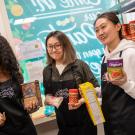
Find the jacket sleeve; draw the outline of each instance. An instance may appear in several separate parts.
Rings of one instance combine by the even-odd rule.
[[[97,80],[90,69],[90,67],[84,62],[82,62],[82,66],[84,78],[85,83],[87,81],[92,83],[94,86],[95,87],[99,87],[98,81]]]
[[[122,55],[123,57],[123,62],[124,68],[123,66],[125,73],[126,71],[127,78],[127,82],[124,84],[120,86],[125,92],[126,93],[130,96],[135,99],[135,69],[133,68],[135,68],[134,64],[135,66],[135,49],[131,48],[126,50],[125,50]]]

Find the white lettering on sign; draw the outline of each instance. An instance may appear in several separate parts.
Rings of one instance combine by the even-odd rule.
[[[94,30],[93,29],[93,25],[89,23],[82,23],[80,29],[78,33],[78,31],[74,32],[71,32],[76,28],[76,24],[75,24],[70,28],[64,30],[64,28],[62,31],[67,34],[67,35],[70,39],[74,45],[84,44],[88,43],[88,39],[96,39]],[[47,34],[52,31],[56,30],[52,24],[47,25],[49,26],[49,30],[45,30],[41,31],[38,33],[37,34],[38,36],[42,36],[41,35],[46,33]]]
[[[95,21],[96,18],[99,13],[100,15],[100,11],[99,11],[92,13],[88,13],[84,14],[84,21],[88,22],[89,21]]]
[[[85,51],[82,53],[84,58],[86,58],[90,57],[95,56],[99,58],[101,58],[101,54],[102,54],[100,49],[94,49],[86,51]]]
[[[56,9],[56,6],[54,2],[52,1],[54,0],[31,0],[32,5],[37,8],[37,9],[37,12],[41,11],[41,12],[45,11],[49,9],[50,10]],[[36,7],[40,7],[38,8]]]
[[[84,6],[88,5],[86,6],[96,6],[100,4],[101,2],[101,0],[95,0],[94,2],[90,0],[59,0],[61,1],[60,5],[64,8],[68,8],[73,7],[85,5]]]
[[[63,8],[79,7],[80,6],[89,6],[89,8],[94,8],[92,7],[97,6],[101,4],[101,0],[94,0],[96,1],[88,0],[60,0],[59,2],[59,6],[58,8],[62,7]],[[37,12],[43,12],[47,10],[54,10],[58,7],[56,5],[58,4],[54,3],[58,1],[52,0],[30,0],[32,4],[35,8]]]

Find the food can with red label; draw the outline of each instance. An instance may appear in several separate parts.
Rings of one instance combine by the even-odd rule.
[[[69,89],[69,103],[72,104],[78,103],[78,89]]]

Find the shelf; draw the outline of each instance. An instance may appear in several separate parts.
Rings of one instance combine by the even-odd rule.
[[[135,12],[135,0],[132,0],[127,2],[127,0],[123,1],[125,2],[119,2],[121,3],[117,4],[109,9],[109,11],[113,11],[117,13],[118,14],[127,13],[131,12]],[[107,9],[107,11],[108,11],[108,10]]]
[[[121,2],[120,4],[121,6],[120,13],[126,13],[131,12],[135,12],[135,0],[131,0],[128,2]]]
[[[46,117],[46,116],[36,119],[33,119],[33,121],[34,125],[38,125],[44,123],[55,120],[56,119],[55,115],[51,116]]]
[[[48,122],[53,120],[57,118],[54,116],[56,116],[55,112],[52,112],[51,115],[47,116],[44,114],[45,106],[43,106],[39,108],[40,109],[35,112],[31,114],[30,115],[33,121],[34,125],[36,125]]]

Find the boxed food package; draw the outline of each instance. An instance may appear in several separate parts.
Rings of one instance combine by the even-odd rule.
[[[92,84],[88,82],[84,83],[79,85],[79,86],[81,93],[81,94],[85,101],[88,112],[95,126],[96,125],[100,124],[104,122],[105,122],[105,120],[101,109],[100,104],[96,95],[96,91],[93,85],[94,84]]]
[[[33,82],[25,83],[21,84],[22,93],[23,95],[23,99],[25,103],[32,101],[37,101],[38,102],[36,110],[31,110],[33,111],[29,113],[31,113],[35,111],[40,107],[42,106],[42,102],[41,95],[40,91],[39,82],[40,81],[36,80]]]

